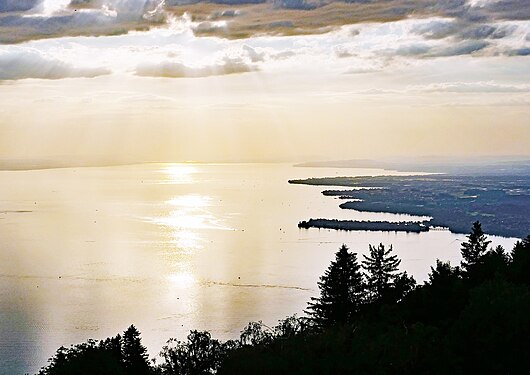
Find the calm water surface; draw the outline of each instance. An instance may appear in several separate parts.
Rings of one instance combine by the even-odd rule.
[[[147,164],[131,166],[0,172],[0,374],[11,375],[37,371],[59,346],[115,335],[134,322],[153,356],[170,336],[184,339],[190,329],[210,330],[215,338],[235,338],[248,321],[262,320],[269,325],[293,313],[301,313],[310,297],[317,293],[315,284],[343,242],[359,253],[366,253],[369,243],[393,244],[402,261],[402,267],[419,280],[424,280],[436,258],[459,262],[459,246],[464,236],[441,231],[418,234],[371,232],[347,232],[297,228],[298,221],[313,217],[368,220],[413,220],[413,216],[378,213],[365,213],[340,209],[335,198],[321,195],[322,187],[287,184],[287,179],[312,177],[399,174],[391,171],[363,169],[297,168],[282,164],[199,165],[191,164]],[[511,248],[515,240],[492,236],[493,242]]]

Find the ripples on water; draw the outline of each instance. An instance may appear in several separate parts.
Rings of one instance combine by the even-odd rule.
[[[220,338],[234,338],[248,321],[259,320],[272,324],[288,315],[302,312],[309,298],[316,293],[316,283],[342,242],[357,252],[366,252],[369,243],[392,244],[403,261],[401,266],[420,280],[424,279],[437,258],[458,263],[460,242],[466,237],[442,230],[419,234],[317,230],[298,230],[297,222],[313,217],[365,220],[417,220],[414,216],[341,210],[337,199],[320,195],[321,187],[287,184],[288,179],[312,177],[399,174],[391,171],[363,169],[298,168],[280,164],[212,165],[172,164],[147,164],[131,166],[0,172],[0,374],[13,374],[36,371],[59,346],[115,335],[133,322],[141,331],[145,342],[154,356],[169,337],[184,338],[190,329],[207,329]],[[510,248],[515,240],[496,237],[493,242]]]

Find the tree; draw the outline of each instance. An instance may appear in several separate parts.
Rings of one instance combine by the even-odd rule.
[[[432,267],[427,280],[424,285],[416,289],[411,295],[407,302],[402,305],[408,314],[410,314],[412,322],[419,321],[426,324],[444,327],[449,326],[454,319],[456,319],[467,302],[468,298],[468,294],[467,289],[461,277],[461,271],[459,267],[453,267],[450,263],[437,260],[436,267]]]
[[[530,348],[530,292],[526,286],[513,284],[499,278],[485,282],[477,287],[471,289],[469,302],[453,323],[448,339],[454,352],[463,359],[460,363],[461,369],[452,373],[473,374],[528,374],[530,366],[530,358],[528,354]]]
[[[473,278],[479,282],[492,279],[497,276],[498,277],[505,276],[507,272],[510,261],[509,257],[504,248],[499,244],[495,249],[491,249],[483,255],[478,265],[474,267],[473,272]]]
[[[486,236],[482,230],[480,222],[476,220],[473,224],[471,232],[467,237],[468,238],[467,242],[462,243],[461,248],[462,260],[461,264],[464,270],[468,272],[476,265],[481,263],[483,257],[486,252],[489,245],[492,241],[488,241]]]
[[[122,358],[124,366],[128,375],[142,375],[151,373],[151,367],[148,360],[147,348],[141,344],[141,340],[140,333],[134,325],[132,325],[123,333],[122,340]]]
[[[52,358],[49,359],[48,365],[39,371],[38,375],[91,375],[95,374],[104,375],[126,375],[121,358],[121,354],[115,350],[115,344],[119,345],[120,335],[99,342],[93,340],[89,340],[84,343],[71,346],[70,348],[60,347]]]
[[[274,337],[274,331],[270,328],[264,325],[262,321],[256,322],[251,322],[241,331],[240,338],[240,344],[243,345],[252,345],[250,346],[264,345],[268,344],[273,341]]]
[[[237,347],[236,343],[232,341],[228,341],[224,344],[215,339],[212,339],[210,333],[206,331],[202,332],[194,330],[187,337],[187,342],[182,342],[171,338],[160,354],[164,358],[164,362],[160,367],[163,375],[206,375],[216,373],[224,358],[229,350],[233,350]]]
[[[357,259],[356,254],[349,252],[347,245],[342,245],[331,264],[320,279],[318,286],[320,290],[320,297],[316,298],[312,296],[311,301],[308,305],[307,313],[314,324],[319,328],[332,326],[351,322],[361,305],[364,292],[364,286],[363,279]]]
[[[513,282],[520,283],[530,286],[530,235],[522,240],[516,242],[513,249],[511,253],[511,257],[512,261],[509,267],[509,272],[510,278]]]
[[[401,300],[405,296],[413,290],[414,290],[416,286],[416,282],[413,276],[409,276],[406,271],[399,274],[394,278],[392,287],[390,288],[391,292],[389,296],[391,300],[396,302]]]
[[[398,267],[401,262],[396,255],[390,255],[393,250],[391,245],[387,251],[382,243],[376,247],[369,244],[369,256],[364,255],[365,260],[362,262],[362,266],[365,271],[370,302],[382,302],[386,297],[391,295],[392,289],[395,285],[394,282],[402,276],[398,271]],[[406,280],[402,280],[402,284],[410,284]],[[407,279],[409,278],[405,275]]]

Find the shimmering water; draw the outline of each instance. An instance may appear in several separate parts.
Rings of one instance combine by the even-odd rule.
[[[392,244],[403,261],[401,267],[423,281],[437,258],[458,263],[460,243],[465,236],[438,231],[419,234],[317,230],[298,230],[297,222],[312,217],[369,220],[411,220],[412,216],[377,213],[362,213],[338,208],[339,201],[319,194],[323,187],[288,185],[287,179],[311,177],[398,174],[390,171],[361,169],[296,168],[283,164],[242,164],[220,165],[170,164],[145,164],[131,166],[0,172],[0,374],[20,374],[37,371],[59,346],[115,335],[133,322],[140,330],[145,343],[154,356],[169,337],[185,338],[190,329],[210,330],[214,336],[225,339],[235,337],[247,322],[260,319],[269,324],[294,313],[301,313],[310,297],[316,294],[316,283],[341,244],[345,243],[358,252],[366,252],[369,243]],[[492,242],[510,248],[515,240],[496,237]]]

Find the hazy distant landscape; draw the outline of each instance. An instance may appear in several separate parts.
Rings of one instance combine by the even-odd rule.
[[[293,184],[302,184],[323,186],[366,187],[371,189],[341,190],[324,190],[322,194],[338,198],[346,202],[340,204],[340,208],[374,212],[406,213],[413,215],[433,217],[426,224],[432,227],[447,227],[455,233],[465,233],[470,222],[478,220],[482,222],[487,233],[504,236],[521,238],[530,232],[530,175],[488,175],[484,176],[444,175],[411,176],[345,177],[315,178],[300,180],[289,180]]]

